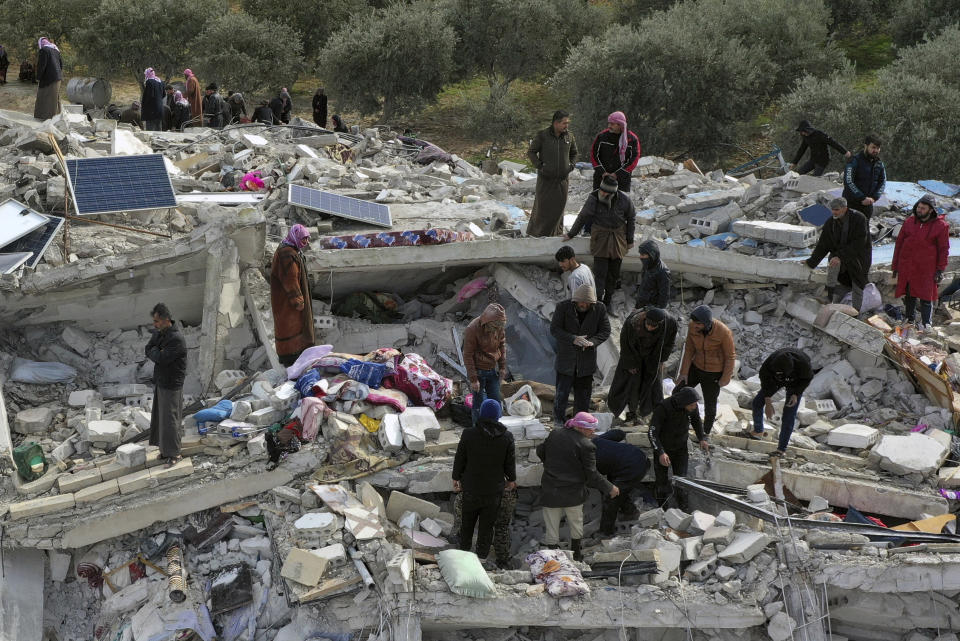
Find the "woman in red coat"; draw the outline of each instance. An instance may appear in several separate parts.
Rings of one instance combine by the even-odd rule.
[[[949,227],[943,217],[937,215],[934,197],[925,194],[913,207],[913,213],[905,220],[897,237],[892,265],[893,273],[897,280],[896,297],[904,297],[907,322],[914,322],[917,300],[920,299],[921,326],[930,326],[932,318],[932,302],[938,298],[938,288],[948,261],[949,245]]]

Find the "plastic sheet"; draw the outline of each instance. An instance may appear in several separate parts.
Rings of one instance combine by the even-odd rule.
[[[71,366],[57,362],[42,362],[16,358],[11,375],[11,381],[34,384],[45,384],[66,383],[71,381],[76,377],[77,371]]]

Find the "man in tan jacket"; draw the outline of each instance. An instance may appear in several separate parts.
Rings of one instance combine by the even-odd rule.
[[[490,303],[481,314],[470,323],[464,333],[463,346],[463,356],[468,378],[474,395],[472,409],[474,425],[477,423],[480,407],[485,399],[493,399],[501,403],[500,385],[507,375],[505,326],[506,320],[505,310],[500,304]]]
[[[735,365],[736,353],[733,335],[730,329],[721,321],[713,319],[712,312],[708,306],[700,305],[692,311],[679,375],[676,383],[677,387],[700,385],[705,407],[704,416],[704,434],[709,435],[715,420],[720,389],[730,382]]]

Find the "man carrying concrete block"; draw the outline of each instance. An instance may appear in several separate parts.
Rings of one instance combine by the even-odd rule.
[[[768,418],[773,418],[774,410],[772,397],[781,389],[786,389],[786,393],[777,450],[770,456],[779,458],[784,454],[793,431],[803,392],[811,382],[813,375],[810,357],[795,348],[784,348],[774,352],[763,363],[759,372],[761,388],[753,400],[753,431],[745,434],[748,438],[759,439],[763,437],[764,421],[764,411]]]
[[[159,303],[152,309],[153,327],[152,336],[145,348],[145,354],[154,364],[153,376],[155,388],[151,416],[149,444],[159,447],[161,458],[166,459],[166,467],[173,467],[181,458],[182,388],[185,376],[187,352],[184,339],[174,324],[170,311],[164,303]]]

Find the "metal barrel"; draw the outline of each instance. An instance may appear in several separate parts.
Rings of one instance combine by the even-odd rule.
[[[111,86],[108,80],[102,78],[82,77],[73,77],[67,82],[66,91],[68,99],[74,103],[81,104],[86,108],[102,108],[109,104],[112,94]]]
[[[168,593],[171,600],[178,603],[185,601],[186,597],[186,583],[185,572],[183,566],[183,557],[181,549],[178,545],[173,545],[168,550],[166,555],[167,559]]]

